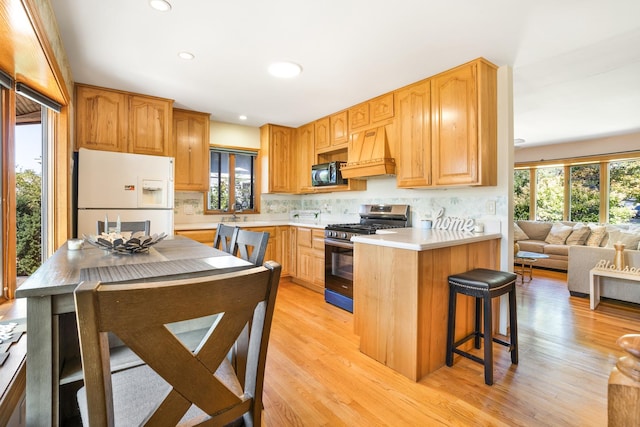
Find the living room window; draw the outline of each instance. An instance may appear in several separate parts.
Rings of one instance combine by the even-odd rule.
[[[530,174],[531,176],[530,169],[516,169],[514,172],[514,220],[528,220],[530,217],[530,206],[531,204],[530,199],[531,195]]]
[[[535,219],[543,221],[559,221],[563,220],[564,206],[564,169],[561,165],[554,167],[550,167],[540,168],[536,170],[536,206]]]
[[[600,212],[600,168],[599,163],[570,166],[570,195],[569,220],[577,222],[599,222]]]
[[[640,222],[640,210],[639,206],[640,198],[640,160],[637,159],[633,160],[610,161],[608,170],[609,174],[609,214],[608,223],[627,223]]]
[[[616,224],[633,223],[640,223],[640,152],[616,155],[525,163],[515,165],[514,174],[514,220],[533,219],[545,221],[559,221],[566,220],[578,222],[595,222]]]

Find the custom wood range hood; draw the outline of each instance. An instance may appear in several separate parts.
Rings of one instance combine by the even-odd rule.
[[[388,175],[395,175],[395,160],[390,155],[385,126],[380,126],[352,134],[350,144],[349,142],[348,161],[340,170],[343,178],[362,178],[371,176]]]

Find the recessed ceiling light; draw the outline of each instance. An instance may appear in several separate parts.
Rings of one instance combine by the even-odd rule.
[[[191,60],[195,58],[195,55],[189,52],[183,51],[184,52],[179,52],[178,55],[181,59],[187,60]]]
[[[284,78],[291,78],[296,76],[300,74],[303,68],[298,64],[291,62],[276,62],[271,64],[268,68],[269,73],[275,77]]]
[[[517,138],[515,139],[514,140],[514,144],[521,144],[526,142],[526,140],[521,138]]]
[[[149,0],[149,4],[153,9],[164,12],[167,11],[171,10],[172,6],[171,5],[168,1],[164,0]]]
[[[240,120],[244,121],[247,120],[247,116],[245,115],[240,115],[239,117],[239,121]]]

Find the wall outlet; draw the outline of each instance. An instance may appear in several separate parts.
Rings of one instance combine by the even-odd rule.
[[[184,214],[187,215],[194,215],[194,209],[193,205],[187,204],[186,203],[183,207]]]
[[[494,200],[488,200],[486,203],[486,213],[491,215],[495,215],[496,213],[496,201]]]

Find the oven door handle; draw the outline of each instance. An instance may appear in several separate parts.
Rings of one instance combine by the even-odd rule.
[[[353,249],[354,246],[353,243],[347,241],[343,241],[325,238],[325,245],[328,245],[341,248],[348,249]]]

